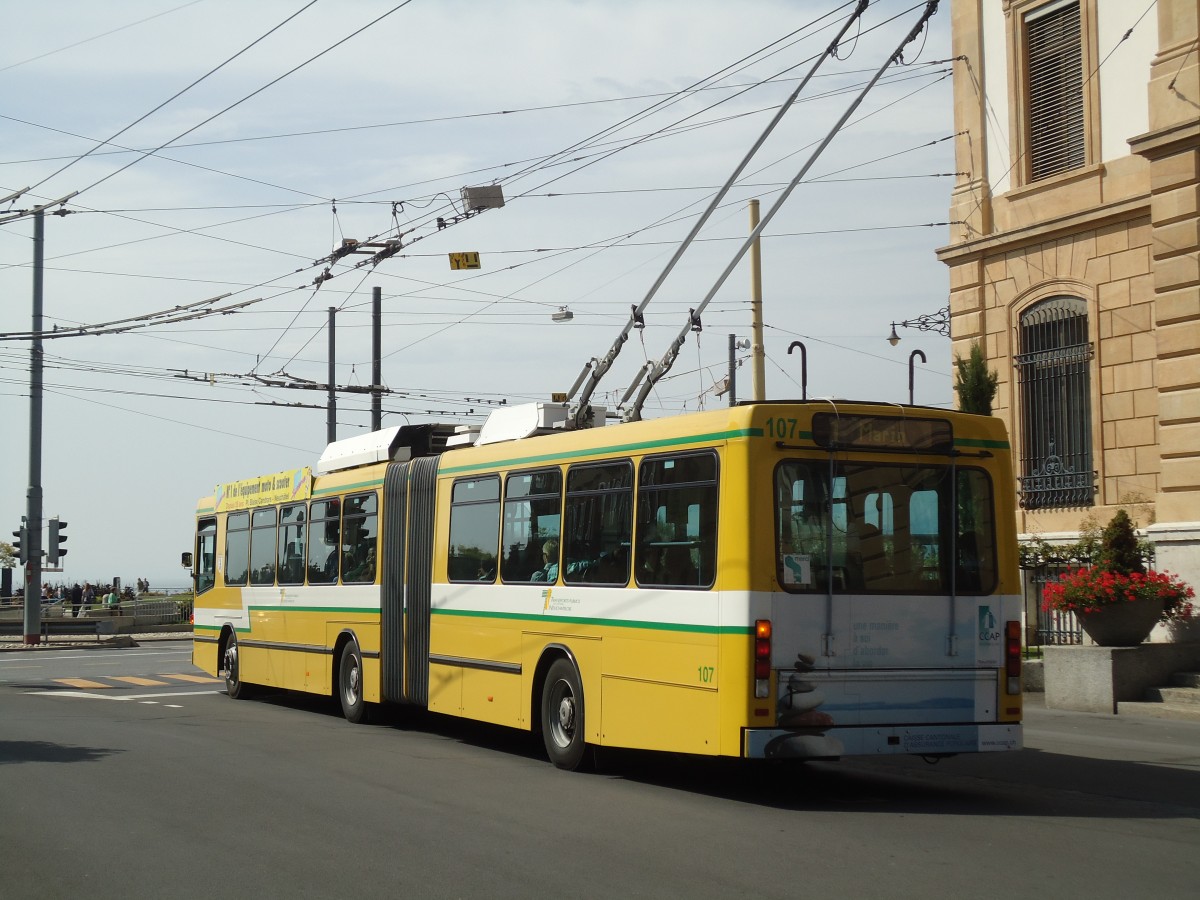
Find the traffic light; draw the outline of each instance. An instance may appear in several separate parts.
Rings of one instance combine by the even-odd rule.
[[[68,539],[65,530],[68,523],[53,516],[48,522],[48,537],[47,560],[49,566],[57,566],[61,560],[69,551],[61,546]]]
[[[22,516],[20,529],[12,532],[15,539],[13,545],[13,549],[21,566],[24,566],[28,560],[28,530],[26,524],[27,520],[25,516]]]

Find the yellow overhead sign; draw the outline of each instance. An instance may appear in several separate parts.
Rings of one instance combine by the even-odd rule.
[[[468,269],[477,269],[481,268],[479,252],[459,252],[459,253],[449,253],[450,265],[451,270]]]
[[[308,499],[311,494],[312,475],[310,466],[299,469],[282,471],[277,473],[217,485],[215,507],[217,511],[228,511]]]

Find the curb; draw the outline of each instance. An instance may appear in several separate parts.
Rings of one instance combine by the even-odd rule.
[[[0,638],[0,653],[13,652],[32,652],[67,649],[75,650],[84,649],[125,649],[137,647],[144,643],[152,643],[162,641],[192,640],[192,631],[167,631],[146,633],[113,635],[100,638],[92,638],[81,636],[63,636],[59,638],[53,637],[36,644],[25,644],[22,637],[8,637]]]

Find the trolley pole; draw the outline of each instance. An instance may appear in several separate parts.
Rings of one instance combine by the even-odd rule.
[[[382,294],[381,287],[377,286],[373,288],[372,317],[372,380],[371,403],[371,431],[379,431],[382,427],[382,374],[381,351],[381,318]]]
[[[335,366],[335,323],[336,307],[328,307],[328,390],[327,413],[327,443],[332,443],[336,441],[336,389]]]
[[[30,645],[40,643],[42,554],[41,537],[43,498],[41,479],[43,378],[43,343],[40,336],[43,324],[44,218],[44,210],[38,209],[34,214],[34,245],[32,319],[31,328],[34,334],[31,346],[29,465],[29,480],[26,517],[27,533],[23,547],[27,555],[24,575],[23,622],[24,643]]]
[[[752,372],[753,400],[759,402],[765,400],[765,352],[763,334],[762,309],[762,297],[760,237],[755,237],[750,249],[752,336],[752,348],[751,352]],[[749,205],[751,234],[759,226],[759,199],[750,199]]]

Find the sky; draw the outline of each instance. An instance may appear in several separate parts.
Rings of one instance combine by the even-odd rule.
[[[273,386],[328,383],[328,310],[335,307],[336,385],[371,384],[371,292],[382,290],[383,426],[432,421],[478,424],[495,405],[545,400],[570,388],[590,359],[604,356],[716,194],[852,11],[837,0],[408,0],[124,0],[115,4],[62,0],[53,4],[0,3],[6,40],[0,50],[0,197],[24,192],[0,206],[0,510],[5,541],[25,511],[28,485],[34,220],[13,214],[75,193],[44,221],[44,330],[45,374],[42,447],[43,515],[68,521],[65,570],[45,579],[185,585],[179,555],[190,548],[196,502],[223,482],[315,464],[326,444],[325,392]],[[666,278],[592,400],[613,410],[641,366],[662,356],[750,234],[750,199],[769,220],[760,244],[767,399],[801,396],[800,340],[806,349],[808,396],[907,402],[911,351],[926,354],[912,365],[916,403],[951,407],[953,362],[948,338],[907,328],[894,348],[886,340],[892,323],[935,313],[948,304],[948,271],[934,253],[946,243],[954,174],[948,2],[875,85],[775,214],[776,201],[915,23],[924,3],[876,0],[798,96]],[[751,337],[751,274],[748,255],[731,271],[642,412],[648,418],[723,406],[730,336]],[[369,397],[345,392],[338,397],[337,437],[370,430]],[[366,254],[330,259],[343,242],[398,239],[399,250],[374,264]],[[501,186],[504,207],[464,216],[462,188]],[[751,397],[750,351],[738,349],[737,397]],[[479,253],[479,270],[451,270],[450,253]]]

